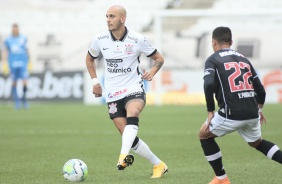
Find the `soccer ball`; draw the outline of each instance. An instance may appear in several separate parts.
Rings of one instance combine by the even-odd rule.
[[[63,175],[66,180],[72,182],[80,182],[85,180],[88,174],[88,169],[86,164],[82,161],[78,159],[70,159],[72,160],[67,161],[63,167]]]

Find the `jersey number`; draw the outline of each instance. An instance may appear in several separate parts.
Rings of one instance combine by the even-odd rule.
[[[250,84],[248,79],[252,76],[252,74],[250,70],[250,65],[246,63],[242,62],[236,63],[238,62],[230,62],[224,64],[226,70],[231,70],[229,69],[234,68],[235,70],[228,78],[230,88],[231,92],[234,92],[246,90],[251,90],[253,89],[253,85],[251,83]],[[247,72],[243,74],[242,79],[244,81],[239,81],[239,84],[236,85],[235,83],[235,79],[236,79],[242,75],[241,70],[241,69],[245,69],[245,67],[248,71]]]

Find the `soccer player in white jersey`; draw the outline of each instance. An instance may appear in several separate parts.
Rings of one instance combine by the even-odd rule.
[[[108,30],[105,31],[95,36],[89,49],[86,58],[86,65],[93,82],[93,94],[97,97],[102,97],[102,88],[97,77],[96,71],[95,60],[100,53],[103,55],[105,64],[105,79],[104,83],[105,89],[105,98],[108,105],[109,115],[122,136],[122,145],[120,154],[117,165],[117,170],[123,170],[133,163],[134,159],[133,155],[129,154],[130,149],[138,155],[148,160],[154,166],[152,178],[159,178],[168,171],[167,165],[156,156],[150,149],[146,143],[137,137],[139,117],[146,103],[146,95],[144,91],[144,87],[143,80],[151,81],[162,66],[164,62],[162,55],[152,46],[144,36],[130,30],[124,25],[126,20],[126,12],[125,8],[119,5],[114,5],[109,8],[106,14],[107,20]],[[153,59],[154,63],[150,71],[142,71],[139,66],[141,53]]]

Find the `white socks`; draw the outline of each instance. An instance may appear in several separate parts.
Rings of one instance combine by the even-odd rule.
[[[161,160],[154,154],[152,152],[146,143],[144,142],[139,138],[139,142],[132,148],[133,152],[134,152],[138,155],[148,160],[151,164],[156,165],[160,164],[161,162]]]
[[[124,129],[122,137],[122,145],[120,154],[129,154],[130,149],[131,149],[138,155],[148,160],[151,164],[156,165],[160,164],[161,162],[161,160],[155,155],[152,152],[146,143],[144,143],[139,137],[139,141],[138,142],[133,148],[132,147],[133,143],[136,138],[138,131],[138,124],[139,118],[137,117],[128,117],[127,120],[127,124]]]
[[[122,139],[122,143],[121,154],[128,154],[137,135],[138,130],[138,126],[134,125],[126,125],[123,132]]]

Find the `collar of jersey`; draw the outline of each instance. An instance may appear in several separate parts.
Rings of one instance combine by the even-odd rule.
[[[125,38],[128,32],[127,28],[125,26],[125,33],[124,34],[118,41],[124,41]],[[117,41],[117,39],[115,38],[111,31],[110,32],[111,36],[113,40],[113,41]]]

